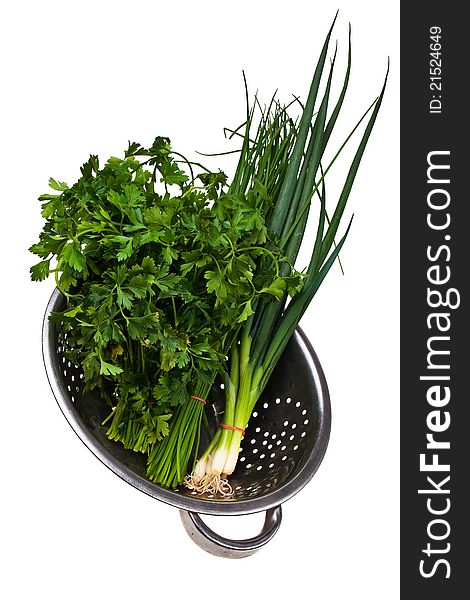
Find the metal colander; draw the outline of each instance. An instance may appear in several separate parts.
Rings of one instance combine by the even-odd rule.
[[[253,413],[244,435],[237,467],[230,479],[234,492],[233,498],[218,499],[209,494],[201,496],[185,488],[170,490],[154,484],[145,477],[145,458],[142,454],[127,450],[121,444],[109,440],[101,424],[109,412],[109,405],[96,393],[83,393],[84,386],[82,369],[68,360],[64,353],[67,346],[66,335],[62,336],[59,327],[49,321],[49,314],[64,309],[64,296],[56,289],[52,295],[45,314],[43,328],[43,356],[48,379],[59,406],[70,425],[87,447],[108,467],[131,485],[157,499],[179,508],[185,529],[196,543],[212,554],[234,558],[250,555],[270,540],[278,529],[281,521],[281,505],[305,486],[315,473],[325,453],[329,437],[331,416],[328,389],[319,361],[303,332],[298,328],[286,349]],[[218,535],[206,525],[199,515],[243,515],[267,510],[264,527],[259,535],[246,540],[229,540]],[[222,420],[224,403],[222,386],[218,384],[213,392],[214,401],[206,407],[210,429],[213,434]],[[208,439],[202,431],[201,450]]]

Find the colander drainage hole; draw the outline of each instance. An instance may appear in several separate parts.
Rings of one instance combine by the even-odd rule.
[[[289,396],[286,400],[286,403],[289,404],[293,401],[292,400]]]
[[[303,409],[301,413],[304,417],[306,415],[307,411],[305,408],[304,411]]]
[[[253,449],[253,454],[254,454],[258,453],[258,449],[256,448]]]
[[[257,471],[258,471],[262,470],[262,466],[260,465],[258,466],[257,467]]]
[[[276,404],[280,404],[281,400],[280,398],[276,398],[275,402]]]

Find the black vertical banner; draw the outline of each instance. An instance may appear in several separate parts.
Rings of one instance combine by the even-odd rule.
[[[470,543],[470,498],[466,491],[470,486],[470,317],[468,310],[470,267],[470,197],[467,183],[470,173],[470,141],[468,83],[468,26],[460,3],[431,1],[421,4],[401,2],[401,367],[401,597],[405,599],[459,599],[468,594]]]

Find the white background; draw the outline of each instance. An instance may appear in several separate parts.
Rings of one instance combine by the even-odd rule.
[[[324,600],[398,598],[399,453],[398,288],[399,235],[398,106],[399,53],[398,2],[352,1],[206,1],[155,2],[19,0],[2,9],[0,22],[1,110],[2,294],[0,445],[2,482],[0,595],[5,599],[154,598],[182,592],[193,598],[257,598],[316,597]],[[149,145],[157,134],[171,137],[174,148],[190,155],[195,150],[210,152],[227,149],[221,128],[238,124],[243,118],[242,68],[253,91],[257,88],[266,100],[277,87],[283,100],[293,92],[305,98],[322,41],[337,8],[340,12],[334,36],[339,42],[339,63],[344,65],[349,20],[353,28],[353,70],[345,115],[337,127],[343,137],[379,91],[390,55],[391,71],[387,93],[349,203],[355,222],[342,255],[345,277],[336,265],[301,322],[320,358],[330,387],[333,415],[331,441],[324,461],[312,481],[284,506],[283,522],[277,536],[256,555],[239,561],[219,559],[203,552],[189,540],[181,525],[178,511],[133,489],[107,470],[81,443],[64,420],[49,389],[42,363],[40,340],[43,312],[54,282],[30,283],[28,269],[35,259],[26,249],[36,241],[42,224],[37,196],[46,191],[49,176],[72,183],[90,152],[103,158],[122,153],[129,139]],[[208,519],[220,532],[240,536],[256,533],[262,516]]]

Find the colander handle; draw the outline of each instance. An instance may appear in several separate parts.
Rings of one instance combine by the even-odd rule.
[[[194,542],[207,552],[216,556],[228,558],[242,558],[253,554],[273,538],[280,526],[282,517],[282,511],[280,505],[266,511],[265,521],[262,529],[260,533],[252,538],[240,540],[234,540],[226,538],[216,533],[203,521],[198,513],[182,510],[180,510],[180,515],[186,531]]]

